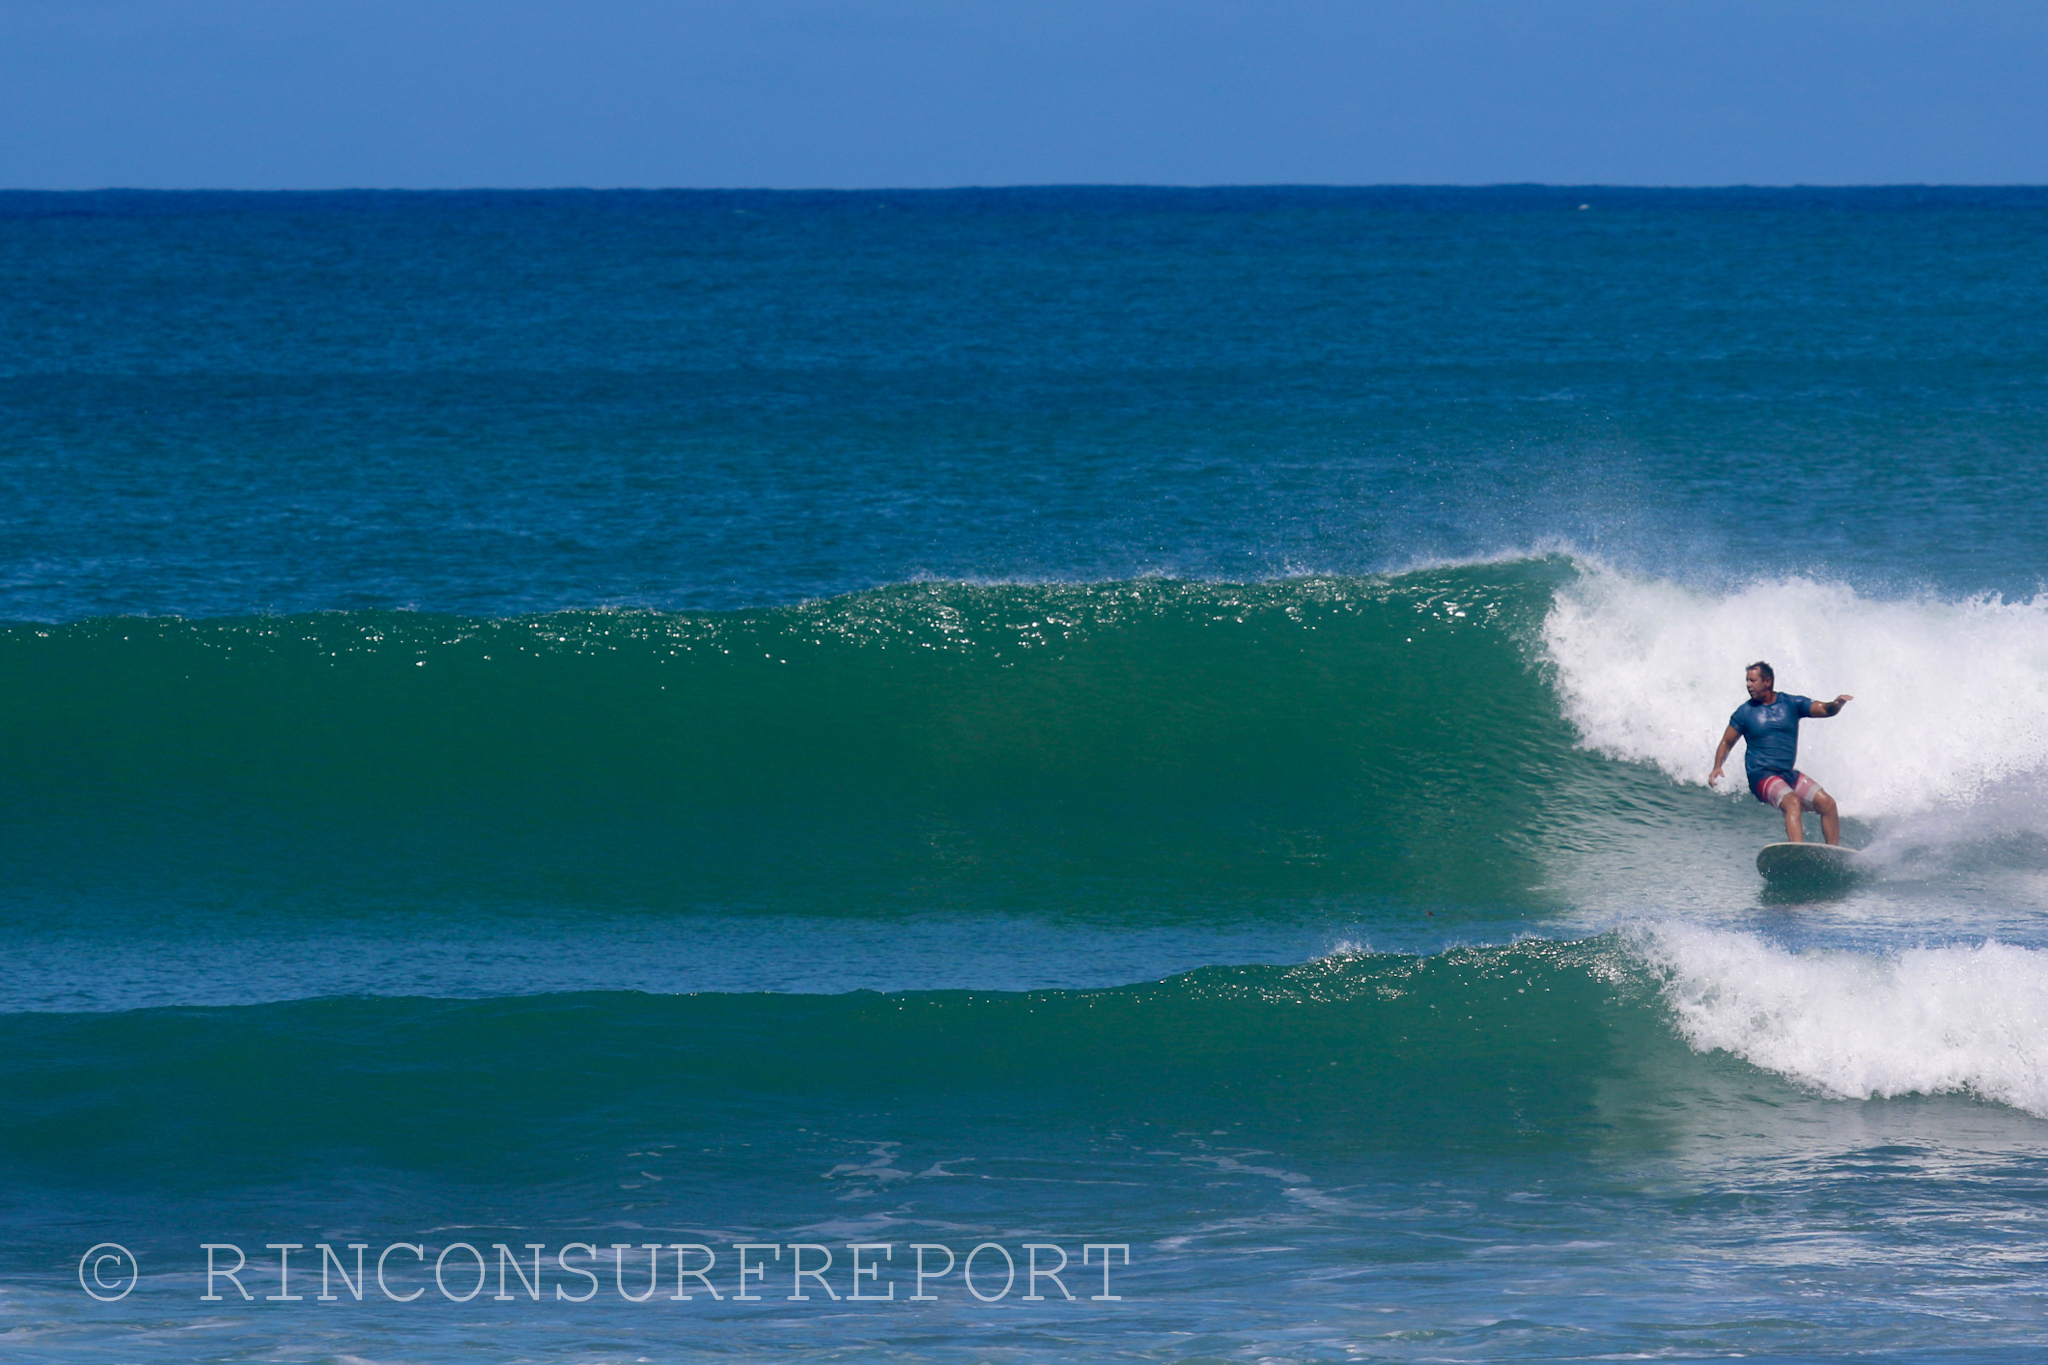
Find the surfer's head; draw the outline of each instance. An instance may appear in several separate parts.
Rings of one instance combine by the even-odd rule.
[[[1774,691],[1774,672],[1771,665],[1763,661],[1758,661],[1748,666],[1745,675],[1745,683],[1751,699],[1760,701]]]

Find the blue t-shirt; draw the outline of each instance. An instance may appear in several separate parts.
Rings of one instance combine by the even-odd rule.
[[[1747,775],[1752,786],[1771,773],[1790,775],[1795,769],[1799,721],[1810,713],[1811,698],[1778,692],[1775,701],[1767,705],[1745,702],[1730,718],[1729,724],[1740,732],[1746,742],[1745,762]]]

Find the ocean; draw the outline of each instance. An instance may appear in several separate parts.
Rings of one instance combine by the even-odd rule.
[[[0,195],[0,1343],[19,1361],[1044,1361],[2027,1360],[2048,1354],[2048,404],[2048,189],[1644,190],[1511,188]],[[1783,826],[1735,784],[1706,787],[1713,748],[1759,657],[1788,692],[1856,701],[1803,729],[1800,765],[1837,796],[1867,873],[1846,889],[1773,892],[1753,864]]]

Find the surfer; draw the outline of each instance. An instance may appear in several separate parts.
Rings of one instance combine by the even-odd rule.
[[[1803,696],[1776,693],[1772,665],[1760,661],[1749,666],[1744,677],[1750,699],[1733,713],[1716,751],[1708,786],[1713,787],[1723,775],[1723,765],[1738,738],[1746,741],[1745,763],[1750,789],[1758,801],[1779,808],[1784,815],[1787,843],[1803,842],[1802,815],[1808,804],[1820,813],[1826,844],[1840,846],[1840,824],[1837,804],[1812,778],[1795,770],[1799,720],[1806,718],[1826,718],[1837,714],[1853,698],[1845,693],[1831,702],[1818,702]]]

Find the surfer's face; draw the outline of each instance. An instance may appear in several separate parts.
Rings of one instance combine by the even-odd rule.
[[[1760,700],[1772,691],[1773,684],[1765,680],[1757,670],[1751,669],[1745,673],[1745,683],[1751,700]]]

